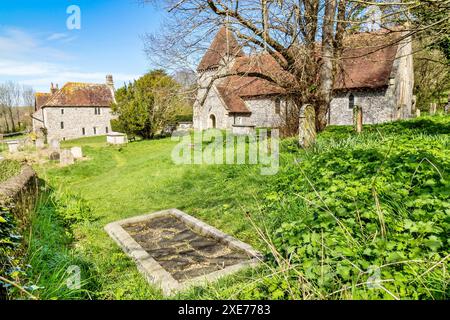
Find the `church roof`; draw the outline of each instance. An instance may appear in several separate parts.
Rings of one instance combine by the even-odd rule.
[[[60,90],[53,94],[40,94],[45,96],[48,100],[43,104],[39,107],[108,107],[114,102],[114,93],[110,86],[103,84],[93,84],[87,83],[69,82],[63,86]],[[38,101],[38,94],[36,94],[36,101]]]
[[[239,44],[234,36],[226,27],[222,27],[219,31],[206,53],[203,57],[198,67],[197,71],[203,71],[219,67],[223,58],[228,55],[229,56],[239,57],[244,55]]]
[[[367,89],[375,89],[388,86],[399,44],[395,43],[400,37],[400,32],[388,33],[384,30],[379,32],[351,34],[344,39],[344,48],[337,72],[334,84],[334,90]],[[228,110],[237,113],[250,113],[245,104],[245,100],[252,97],[276,95],[286,93],[284,89],[271,82],[261,78],[246,76],[229,76],[219,82],[216,87]],[[245,56],[239,48],[237,57],[229,73],[247,73],[257,72],[277,79],[284,78],[288,81],[295,81],[292,75],[282,70],[274,58],[268,54],[261,54]],[[220,56],[212,54],[223,48],[218,42],[223,40],[226,29],[222,28],[211,46],[216,51],[208,51],[199,66],[199,70],[209,69],[205,66],[217,65],[220,61]],[[237,51],[237,44],[232,36],[234,47]]]

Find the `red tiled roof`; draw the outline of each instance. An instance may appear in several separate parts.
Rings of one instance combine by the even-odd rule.
[[[51,98],[51,93],[41,93],[37,92],[35,95],[35,109],[36,111],[40,110],[43,105]]]
[[[401,33],[396,31],[390,33],[386,30],[382,30],[377,32],[369,32],[353,34],[346,37],[344,43],[344,48],[334,86],[335,90],[344,89],[349,89],[368,88],[372,89],[387,86],[392,71],[393,63],[396,57],[398,47],[398,43]]]
[[[57,92],[45,103],[44,107],[109,107],[112,103],[114,101],[113,92],[109,86],[105,84],[93,84],[69,82]]]
[[[371,89],[383,87],[388,85],[397,51],[398,45],[393,42],[401,36],[399,32],[388,33],[384,31],[374,33],[362,33],[350,35],[345,38],[343,54],[334,85],[334,90],[367,88]],[[261,78],[246,76],[230,76],[219,82],[216,86],[221,97],[230,112],[243,113],[250,113],[245,104],[245,98],[282,94],[286,91],[271,82]],[[276,60],[268,54],[262,54],[243,57],[240,53],[229,73],[260,73],[275,79],[286,81],[294,81],[292,75],[282,70]],[[208,51],[199,66],[199,70],[203,70],[206,60],[212,61],[211,52]],[[224,33],[226,29],[223,28],[215,39],[212,47],[217,48],[221,47],[217,42],[224,37],[220,33]]]
[[[198,67],[198,71],[203,71],[208,69],[215,68],[219,67],[222,60],[226,55],[237,57],[244,55],[239,44],[233,35],[226,27],[222,27],[219,31],[206,53],[203,57]]]

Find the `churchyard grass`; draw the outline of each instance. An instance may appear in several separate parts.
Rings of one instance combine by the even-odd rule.
[[[427,202],[428,193],[437,200],[446,198],[443,192],[448,185],[450,116],[438,116],[375,126],[365,126],[362,135],[356,135],[350,127],[331,127],[319,136],[317,144],[308,152],[298,149],[294,139],[282,140],[280,172],[274,176],[262,176],[257,166],[243,165],[238,166],[174,165],[171,159],[171,152],[176,143],[168,139],[134,142],[122,147],[107,146],[104,136],[64,142],[62,147],[81,146],[88,159],[62,169],[53,163],[35,168],[46,183],[47,189],[59,218],[53,219],[56,232],[70,234],[70,243],[60,242],[59,247],[53,246],[54,254],[62,250],[69,264],[80,263],[87,289],[71,296],[65,292],[56,298],[137,299],[163,299],[161,292],[147,283],[137,270],[136,266],[108,236],[102,228],[108,223],[142,214],[170,208],[177,208],[251,245],[267,254],[268,262],[259,269],[241,272],[204,287],[191,289],[174,297],[190,299],[241,298],[265,299],[302,298],[415,298],[448,297],[448,278],[445,274],[449,242],[439,237],[443,230],[448,230],[448,212],[444,202],[436,202],[447,216],[447,220],[433,222],[439,230],[412,231],[408,241],[409,231],[390,226],[398,219],[413,220],[399,195],[371,199],[372,193],[366,194],[365,185],[359,185],[360,173],[352,175],[353,170],[367,169],[381,177],[379,182],[392,191],[388,174],[396,174],[401,181],[401,165],[410,164],[413,172],[405,173],[404,179],[415,183],[408,200]],[[364,285],[350,267],[345,265],[330,277],[316,278],[315,273],[304,269],[299,255],[300,267],[288,263],[283,259],[270,259],[271,255],[286,254],[300,248],[307,249],[308,263],[314,265],[316,256],[323,258],[321,266],[329,271],[335,267],[336,254],[340,249],[331,244],[325,260],[314,242],[318,233],[309,234],[300,221],[311,223],[307,214],[317,215],[325,228],[324,232],[334,231],[327,239],[335,238],[342,245],[354,242],[363,243],[369,239],[381,239],[378,230],[382,225],[398,244],[389,243],[402,258],[409,262],[409,251],[400,252],[413,241],[424,240],[426,252],[434,255],[426,266],[434,271],[428,273],[436,283],[416,284],[403,286],[408,274],[424,270],[411,268],[402,279],[396,272],[393,287],[388,287],[391,294],[354,291]],[[371,211],[363,212],[363,222],[358,223],[351,205],[345,205],[345,196],[337,191],[346,192],[346,182],[356,187],[348,192],[360,192],[362,201],[381,204],[385,217],[378,215],[372,224]],[[51,271],[52,264],[40,262],[34,258],[32,276],[38,286],[52,287],[52,277],[38,277],[42,266]],[[353,165],[344,174],[348,181],[341,182],[342,188],[323,178],[333,174],[333,166],[343,170],[350,154]],[[342,202],[342,209],[336,207],[334,219],[327,219],[328,212],[315,209],[314,191],[318,193],[326,205],[332,208]],[[50,239],[34,229],[31,241],[32,252],[42,250]],[[48,221],[48,205],[41,204],[35,219]],[[366,253],[356,256],[344,249],[347,260],[359,264]],[[308,289],[302,292],[295,287],[301,274]],[[420,150],[425,150],[435,158],[421,161]],[[44,288],[33,293],[41,297],[53,296]],[[317,175],[311,166],[322,161],[324,166]],[[396,140],[399,153],[389,154],[392,145]],[[41,229],[51,229],[53,224],[37,222]],[[425,203],[419,210],[426,224],[426,207]],[[320,157],[328,153],[333,157],[334,164]],[[314,181],[317,191],[309,189],[308,180]],[[341,223],[348,230],[349,234],[342,234]],[[283,263],[291,271],[280,271]],[[372,256],[380,248],[371,247]],[[395,166],[394,157],[398,157],[399,166]],[[301,170],[306,170],[307,176],[302,176]],[[414,231],[421,234],[416,240]],[[257,233],[255,227],[262,231],[262,235]],[[417,157],[407,156],[419,152]],[[422,183],[431,188],[421,187]],[[68,264],[60,263],[59,268]]]

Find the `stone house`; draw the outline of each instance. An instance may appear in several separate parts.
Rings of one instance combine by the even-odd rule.
[[[111,104],[115,101],[114,92],[114,85],[112,76],[108,75],[105,84],[78,83],[72,82],[67,83],[60,89],[52,84],[50,93],[36,93],[35,100],[35,111],[32,117],[33,123],[33,132],[40,132],[42,128],[47,128],[48,140],[55,139],[62,140],[99,135],[105,135],[111,132],[111,121],[114,117],[111,112]]]
[[[198,66],[198,83],[199,87],[197,100],[194,106],[194,129],[201,130],[210,128],[231,129],[235,132],[248,132],[257,127],[277,127],[283,122],[283,118],[288,114],[289,106],[292,102],[284,89],[264,79],[248,76],[238,76],[229,74],[243,73],[247,75],[256,72],[269,75],[281,75],[285,73],[270,54],[258,54],[246,55],[231,32],[222,27]],[[402,32],[392,32],[381,31],[377,32],[352,34],[345,38],[345,44],[335,81],[333,98],[328,116],[329,125],[350,125],[353,121],[353,107],[357,105],[363,108],[363,121],[367,124],[381,123],[397,119],[411,117],[414,113],[412,101],[414,80],[411,38],[401,39]]]

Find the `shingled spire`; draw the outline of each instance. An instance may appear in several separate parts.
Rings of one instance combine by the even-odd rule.
[[[219,31],[209,48],[202,59],[198,67],[197,71],[205,71],[205,70],[218,68],[220,66],[223,59],[228,56],[233,57],[239,57],[244,56],[241,47],[237,41],[233,34],[228,28],[224,26]]]

